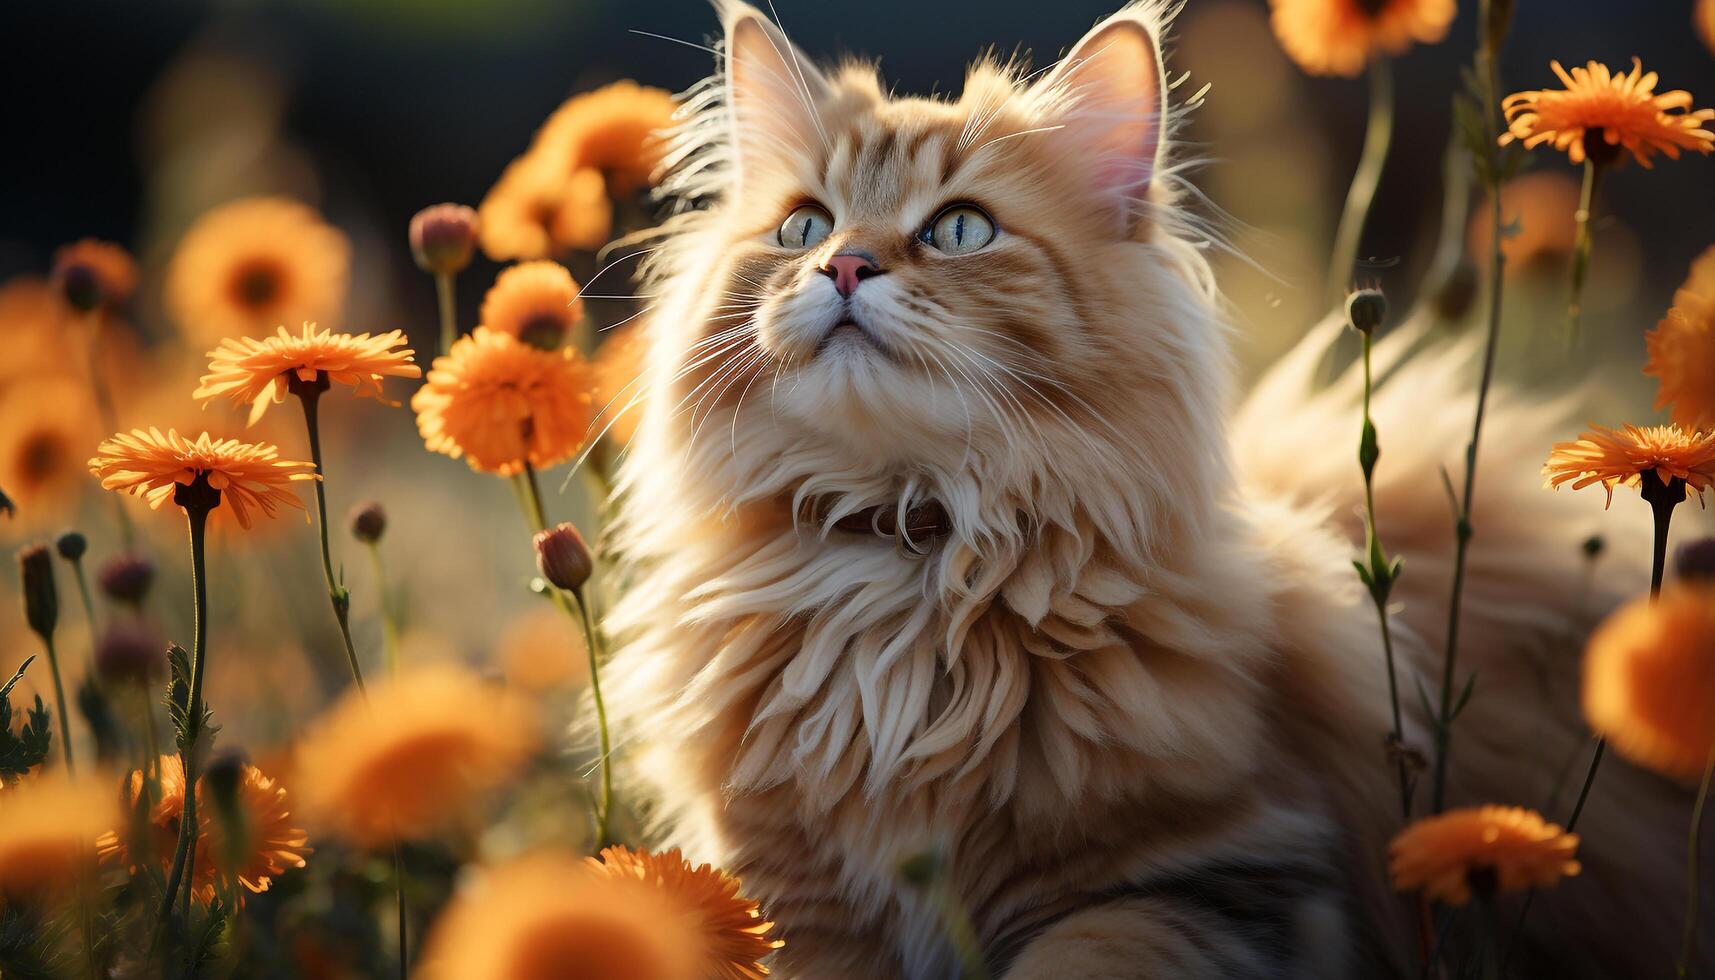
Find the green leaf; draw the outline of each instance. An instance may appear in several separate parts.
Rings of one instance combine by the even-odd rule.
[[[8,698],[15,685],[21,680],[26,670],[36,659],[36,655],[30,655],[23,662],[12,677],[0,690],[0,700]]]
[[[1366,417],[1363,425],[1358,456],[1361,467],[1367,481],[1371,478],[1379,456],[1379,447],[1376,428],[1372,420]]]
[[[10,701],[10,693],[35,658],[33,656],[26,659],[13,676],[0,690],[0,778],[14,778],[25,774],[45,760],[51,743],[52,731],[49,712],[39,696],[35,697],[33,706],[27,710],[25,722],[16,734],[11,727],[13,710]]]
[[[1373,580],[1367,567],[1362,563],[1355,560],[1352,563],[1365,587],[1373,592]]]
[[[172,643],[168,652],[170,679],[165,701],[174,732],[175,745],[181,753],[187,752],[192,746],[197,744],[199,736],[206,730],[211,733],[216,729],[211,724],[211,714],[206,703],[202,704],[197,717],[192,718],[189,705],[192,676],[191,656],[180,646]]]
[[[1473,693],[1476,674],[1474,670],[1468,677],[1461,694],[1451,712],[1451,718],[1456,719],[1462,712]]]

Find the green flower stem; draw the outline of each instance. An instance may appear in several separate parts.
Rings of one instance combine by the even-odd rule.
[[[1370,99],[1364,146],[1349,189],[1336,235],[1325,301],[1332,306],[1345,294],[1354,274],[1364,229],[1391,145],[1394,123],[1394,86],[1391,65],[1386,57],[1377,57],[1369,67]]]
[[[440,354],[447,354],[458,336],[456,321],[456,311],[454,278],[451,273],[436,273],[435,278],[440,325]]]
[[[1474,531],[1471,519],[1479,445],[1493,376],[1500,329],[1504,281],[1503,226],[1502,204],[1498,177],[1489,189],[1491,231],[1489,250],[1489,289],[1486,336],[1470,442],[1466,446],[1463,494],[1455,499],[1455,553],[1445,641],[1439,709],[1434,728],[1435,751],[1432,786],[1432,813],[1444,810],[1446,777],[1450,748],[1459,627],[1469,543]],[[1489,154],[1495,154],[1502,128],[1499,116],[1498,54],[1506,16],[1496,16],[1495,0],[1482,0],[1483,35],[1476,55]]]
[[[1715,753],[1711,753],[1706,763],[1693,809],[1688,836],[1687,855],[1687,900],[1684,926],[1676,976],[1681,980],[1687,976],[1695,946],[1699,891],[1699,839],[1704,810],[1709,794],[1712,775],[1715,775]]]
[[[395,876],[396,892],[397,934],[399,968],[398,973],[400,980],[408,980],[408,914],[405,893],[404,869],[401,848],[396,834],[392,846],[392,853]]]
[[[389,677],[397,676],[399,665],[400,629],[390,601],[384,566],[381,556],[378,542],[370,541],[367,545],[379,599],[379,609],[382,616],[384,660]]]
[[[606,709],[600,683],[600,665],[601,657],[599,635],[595,627],[586,590],[581,587],[572,593],[576,606],[575,611],[565,592],[549,583],[548,591],[562,611],[577,622],[584,635],[592,698],[597,722],[599,759],[601,774],[600,794],[596,814],[596,836],[598,846],[606,846],[609,841],[609,833],[612,793],[611,741]],[[535,468],[527,463],[516,482],[527,517],[536,531],[546,531],[548,524]]]
[[[68,774],[75,774],[75,769],[71,737],[61,674],[58,664],[57,651],[52,632],[42,635],[42,637],[50,668],[54,689],[62,743],[61,750]]]
[[[186,512],[192,565],[194,635],[191,663],[191,677],[186,706],[187,732],[180,752],[186,787],[176,848],[159,916],[165,920],[183,883],[183,913],[188,923],[190,897],[198,826],[196,814],[196,744],[202,729],[202,689],[206,658],[207,612],[205,547],[207,515],[218,502],[218,494],[207,487],[206,478],[201,477],[188,487],[199,487],[216,501],[212,505],[203,500],[185,500],[184,488],[174,494]]]
[[[1588,156],[1585,161],[1579,206],[1575,216],[1576,228],[1572,270],[1571,290],[1568,308],[1568,349],[1575,349],[1579,343],[1583,293],[1587,278],[1593,246],[1590,223],[1594,199],[1607,166]]]
[[[336,578],[332,561],[329,539],[323,458],[319,432],[319,397],[330,387],[325,373],[318,372],[316,381],[303,382],[294,374],[288,374],[288,387],[301,400],[312,460],[318,479],[313,481],[316,503],[322,563],[330,601],[339,629],[354,682],[361,693],[367,693],[349,628],[350,593]]]

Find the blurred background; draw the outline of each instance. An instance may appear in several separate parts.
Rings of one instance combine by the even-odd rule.
[[[709,71],[715,16],[703,0],[66,0],[0,5],[8,142],[0,157],[0,280],[45,274],[56,246],[90,236],[121,242],[136,253],[144,274],[132,315],[144,350],[174,333],[162,310],[159,273],[183,231],[208,207],[243,195],[280,194],[310,203],[353,239],[352,290],[344,330],[406,329],[425,353],[435,346],[434,291],[405,248],[405,226],[416,209],[438,201],[477,202],[563,98],[623,77],[678,92]],[[1335,220],[1361,144],[1368,88],[1361,80],[1310,79],[1287,60],[1269,29],[1266,0],[1189,0],[1174,30],[1169,74],[1191,73],[1179,95],[1212,85],[1186,134],[1203,166],[1194,174],[1237,251],[1215,255],[1236,323],[1240,368],[1248,377],[1297,338],[1317,312]],[[1649,418],[1641,335],[1662,316],[1693,258],[1715,239],[1715,159],[1661,160],[1653,172],[1630,164],[1608,177],[1600,202],[1582,358],[1542,357],[1558,346],[1578,175],[1561,155],[1539,152],[1508,209],[1523,231],[1514,241],[1502,371],[1532,383],[1603,369],[1602,403],[1632,421]],[[500,482],[422,450],[409,412],[341,398],[328,413],[332,520],[360,499],[380,497],[394,514],[386,547],[407,639],[424,656],[476,657],[500,670],[495,638],[532,604],[523,523]],[[965,63],[989,48],[1054,57],[1119,1],[873,0],[861,5],[776,0],[785,29],[814,57],[879,57],[885,78],[904,92],[957,90]],[[216,558],[216,628],[254,652],[255,670],[212,673],[211,684],[251,685],[314,703],[342,683],[337,648],[315,567],[314,535],[290,514],[251,536],[286,542],[257,561],[233,548]],[[1396,67],[1400,94],[1395,144],[1361,252],[1398,307],[1413,296],[1444,223],[1463,230],[1464,212],[1443,219],[1442,164],[1459,70],[1471,57],[1477,5],[1466,0],[1446,42],[1413,48]],[[1625,66],[1638,55],[1668,89],[1689,88],[1703,105],[1715,101],[1715,57],[1691,27],[1693,0],[1520,2],[1502,70],[1506,91],[1553,85],[1549,59]],[[342,535],[362,648],[377,648],[377,589],[359,549]],[[43,517],[0,523],[7,547],[81,518],[98,536],[101,510],[86,499]],[[240,738],[278,739],[304,706],[286,704],[276,714],[226,719]],[[461,322],[468,325],[497,267],[481,258],[461,279]],[[137,515],[170,563],[179,562],[181,526],[174,514]],[[291,450],[301,441],[293,406],[281,406],[268,434]],[[583,495],[555,495],[555,519],[596,520]],[[192,363],[183,363],[185,405],[125,424],[186,419]],[[17,603],[0,603],[0,638],[21,636]],[[182,632],[183,602],[161,603],[169,634]],[[211,407],[203,424],[236,432],[242,421]],[[270,589],[290,601],[240,607]],[[494,590],[469,587],[490,575]]]

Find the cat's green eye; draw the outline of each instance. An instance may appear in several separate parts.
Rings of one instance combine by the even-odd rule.
[[[784,247],[798,249],[810,248],[819,244],[832,232],[833,218],[823,207],[815,205],[802,205],[791,212],[779,228],[777,234],[777,241]]]
[[[991,218],[979,208],[965,203],[948,207],[939,213],[921,233],[921,241],[947,254],[964,254],[976,251],[988,245],[995,238],[995,227]]]

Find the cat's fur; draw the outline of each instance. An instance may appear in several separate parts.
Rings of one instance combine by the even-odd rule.
[[[1309,382],[1331,322],[1271,374],[1229,426],[1228,334],[1198,239],[1177,206],[1160,46],[1167,5],[1146,1],[1097,26],[1064,60],[1035,75],[985,61],[973,67],[958,99],[892,98],[866,65],[821,73],[757,10],[723,3],[725,68],[689,95],[664,188],[701,205],[668,220],[648,269],[657,297],[641,427],[624,463],[616,543],[631,582],[610,623],[622,640],[605,674],[621,735],[620,769],[648,780],[668,839],[739,874],[786,939],[773,967],[784,977],[951,977],[957,970],[934,907],[898,874],[902,858],[936,848],[995,974],[1009,978],[1409,976],[1417,953],[1413,907],[1386,889],[1383,853],[1400,820],[1397,787],[1383,750],[1388,704],[1375,616],[1350,567],[1358,532],[1355,379],[1318,392]],[[1460,669],[1480,675],[1454,743],[1450,801],[1543,805],[1557,771],[1586,743],[1573,703],[1580,635],[1614,596],[1588,592],[1576,554],[1595,501],[1542,492],[1535,473],[1553,413],[1499,396],[1490,419],[1466,590]],[[1663,782],[1611,763],[1584,818],[1586,874],[1541,901],[1514,962],[1536,976],[1628,975],[1672,955],[1684,794]],[[1409,743],[1428,747],[1416,690],[1436,691],[1453,531],[1436,466],[1454,464],[1469,427],[1469,346],[1414,355],[1377,396],[1384,447],[1377,501],[1391,547],[1408,558],[1396,620]],[[842,513],[935,499],[955,529],[919,560],[881,538],[833,528]],[[981,203],[1001,230],[985,250],[949,257],[913,240],[938,209],[956,200]],[[837,249],[866,249],[886,271],[856,288],[849,308],[874,340],[826,337],[847,308],[819,266]],[[833,235],[806,252],[782,248],[773,234],[793,206],[813,200],[833,213]],[[1385,370],[1421,331],[1408,327],[1377,352]]]

